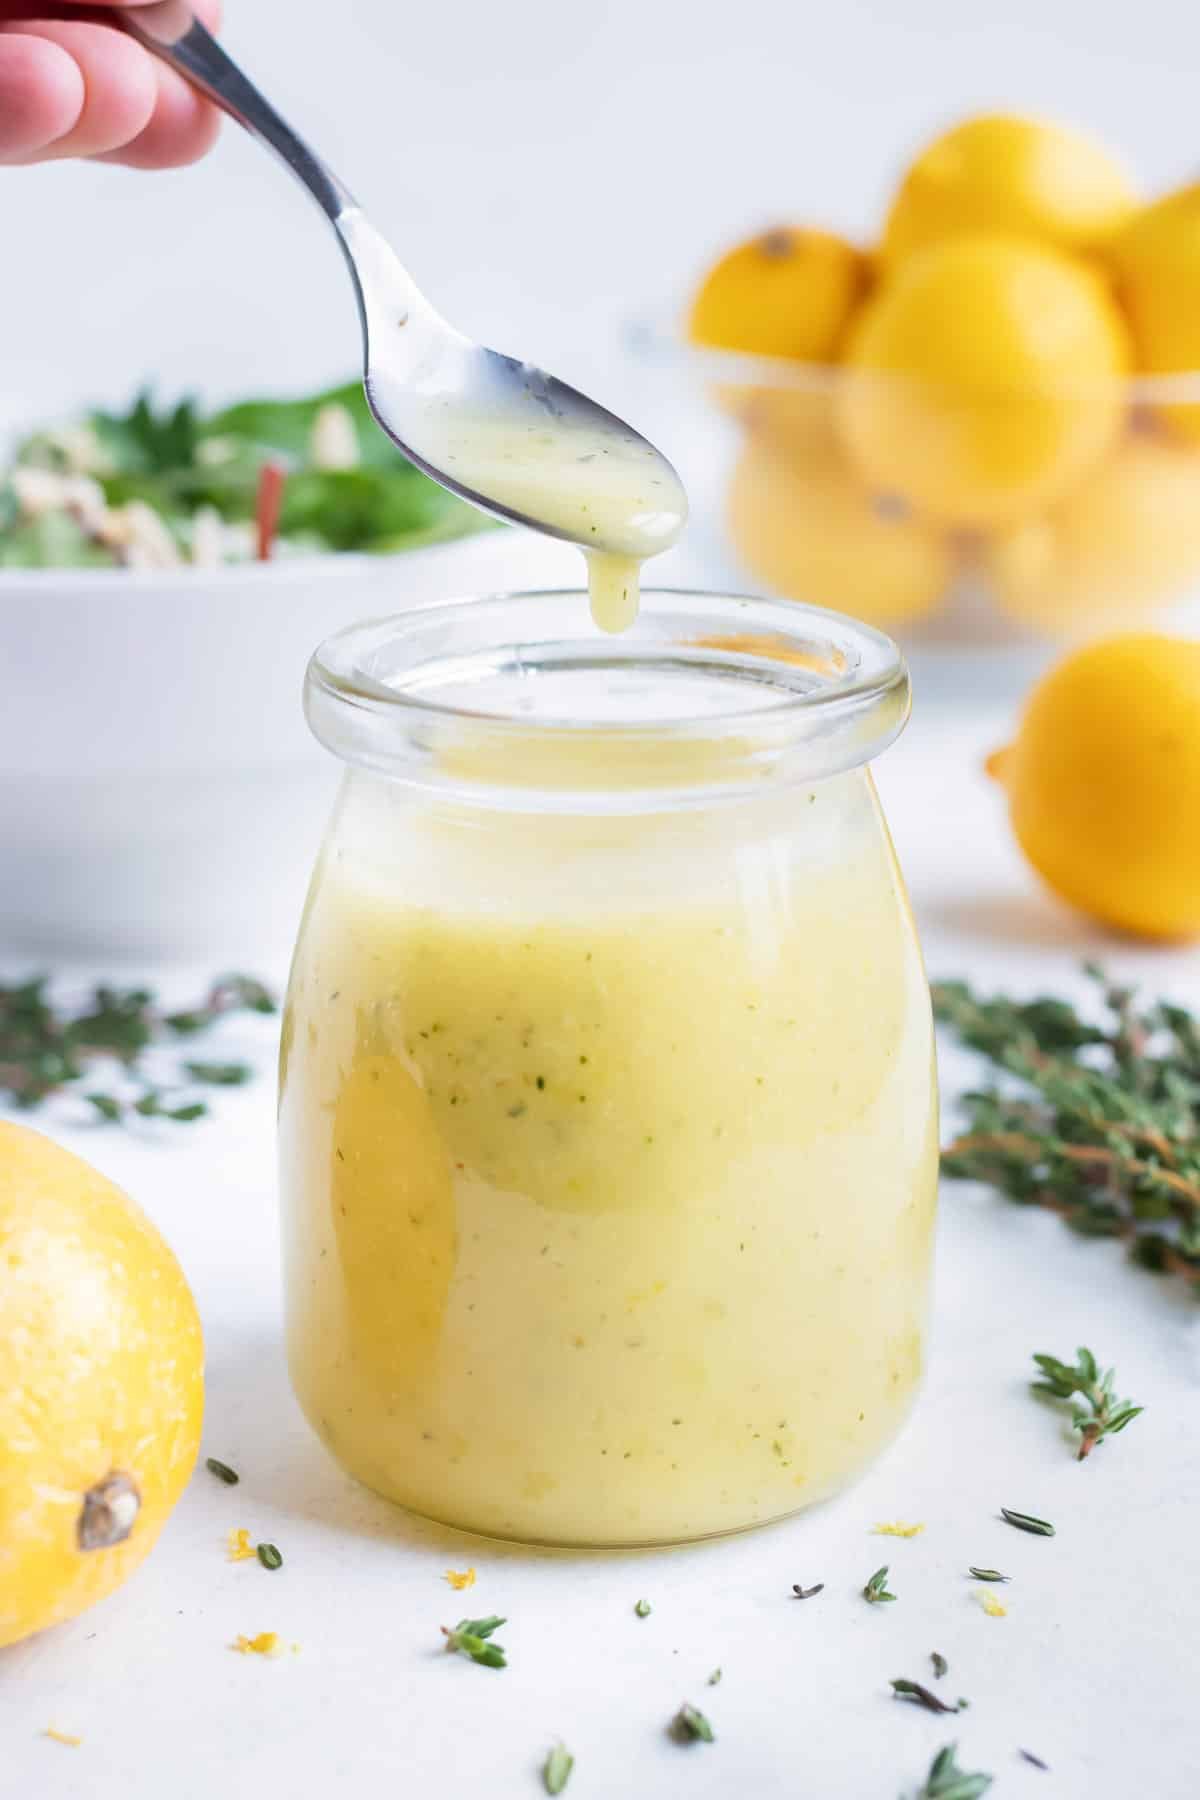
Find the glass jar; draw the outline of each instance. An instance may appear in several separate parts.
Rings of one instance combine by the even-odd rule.
[[[288,1346],[293,1384],[309,1419],[339,1462],[370,1487],[420,1514],[488,1535],[552,1544],[624,1547],[693,1539],[763,1523],[823,1498],[853,1478],[903,1423],[921,1374],[936,1181],[935,1087],[929,997],[906,896],[866,764],[903,727],[909,698],[905,667],[888,639],[843,617],[789,603],[650,591],[635,627],[614,639],[590,629],[583,594],[546,593],[441,605],[340,633],[312,658],[306,697],[311,728],[348,767],[299,933],[284,1026],[280,1120]]]

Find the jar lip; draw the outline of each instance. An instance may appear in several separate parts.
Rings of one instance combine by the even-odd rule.
[[[867,761],[896,736],[908,716],[908,671],[898,647],[877,629],[830,610],[797,602],[674,587],[644,589],[640,616],[628,631],[609,638],[590,625],[584,589],[554,588],[441,601],[341,629],[316,648],[308,667],[304,697],[309,723],[321,743],[345,759],[386,773],[411,775],[412,753],[462,727],[476,742],[587,739],[616,747],[669,739],[719,743],[745,740],[757,757],[820,742],[810,773],[828,773]],[[540,674],[539,696],[547,691],[551,677],[607,670],[617,683],[635,673],[670,676],[683,709],[597,713],[529,711],[524,699],[488,704],[487,686],[522,697],[534,691],[527,677]],[[689,684],[706,695],[705,704],[688,711]]]

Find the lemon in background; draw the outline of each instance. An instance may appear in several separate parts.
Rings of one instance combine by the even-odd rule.
[[[849,317],[864,292],[867,279],[867,261],[853,245],[833,233],[799,226],[782,226],[763,232],[728,251],[709,271],[693,301],[687,323],[688,337],[697,344],[763,356],[821,362],[833,359]]]
[[[1137,204],[1134,187],[1124,168],[1101,143],[1076,129],[1030,117],[998,113],[975,116],[938,135],[907,169],[891,207],[884,230],[882,255],[889,272],[914,251],[970,233],[999,232],[1070,250],[1086,250],[1108,241]]]
[[[1197,827],[1197,797],[1200,793],[1200,643],[1145,633],[1106,638],[1068,655],[1033,689],[1012,747],[993,756],[988,768],[1005,786],[1017,839],[1033,867],[1062,898],[1107,925],[1153,939],[1182,939],[1200,934],[1200,831]]]
[[[1165,196],[1136,215],[1110,248],[1109,260],[1116,278],[1118,295],[1130,319],[1138,368],[1159,375],[1200,370],[1200,183]],[[1158,405],[1155,412],[1170,431],[1190,440],[1200,440],[1200,403]]]
[[[984,550],[984,565],[1001,608],[1011,617],[1035,629],[1071,634],[1124,620],[1165,603],[1200,576],[1200,452],[1134,435],[1050,513],[998,535]]]
[[[1052,502],[1086,474],[1116,440],[1126,407],[1122,383],[1131,357],[1126,327],[1100,275],[1052,249],[1002,236],[979,235],[954,239],[913,256],[864,308],[851,331],[836,412],[843,441],[868,487],[904,498],[918,511],[953,526],[986,527],[1009,522]]]
[[[799,437],[765,429],[752,432],[743,448],[730,484],[727,506],[728,527],[736,553],[754,578],[786,597],[835,608],[880,626],[929,614],[943,596],[953,573],[953,557],[944,537],[894,504],[875,500],[845,462],[831,433]]]

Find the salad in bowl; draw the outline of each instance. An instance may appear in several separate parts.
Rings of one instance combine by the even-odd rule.
[[[19,958],[201,955],[282,963],[301,907],[311,857],[331,802],[331,769],[309,735],[300,709],[304,672],[315,645],[353,622],[446,598],[579,583],[580,555],[568,545],[491,521],[408,464],[371,421],[359,386],[350,383],[297,399],[252,399],[208,412],[189,399],[161,407],[143,392],[126,412],[89,411],[65,424],[27,431],[0,472],[0,828],[5,848],[5,880],[0,883],[0,949]]]

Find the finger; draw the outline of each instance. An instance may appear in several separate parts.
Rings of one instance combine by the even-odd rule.
[[[123,147],[100,154],[95,160],[147,170],[182,166],[195,161],[205,154],[217,137],[221,113],[181,77],[165,65],[155,65],[154,70],[158,96],[151,117],[141,132]]]
[[[83,111],[85,102],[84,80],[78,64],[67,51],[47,39],[15,32],[0,34],[0,163],[29,160],[72,131]]]
[[[159,169],[192,163],[206,153],[218,134],[221,116],[219,110],[201,97],[197,90],[164,63],[153,60],[157,86],[157,100],[151,119],[140,135],[123,148],[102,154],[98,160],[144,169]],[[219,28],[222,14],[221,0],[193,0],[193,12],[213,33]],[[126,4],[141,4],[144,0],[126,0]]]
[[[75,62],[84,90],[83,106],[72,123],[23,160],[102,155],[132,142],[150,124],[158,99],[158,85],[150,56],[120,31],[88,22],[40,19],[21,22],[19,28],[11,23],[0,23],[0,42],[14,34],[41,39],[65,52]]]

